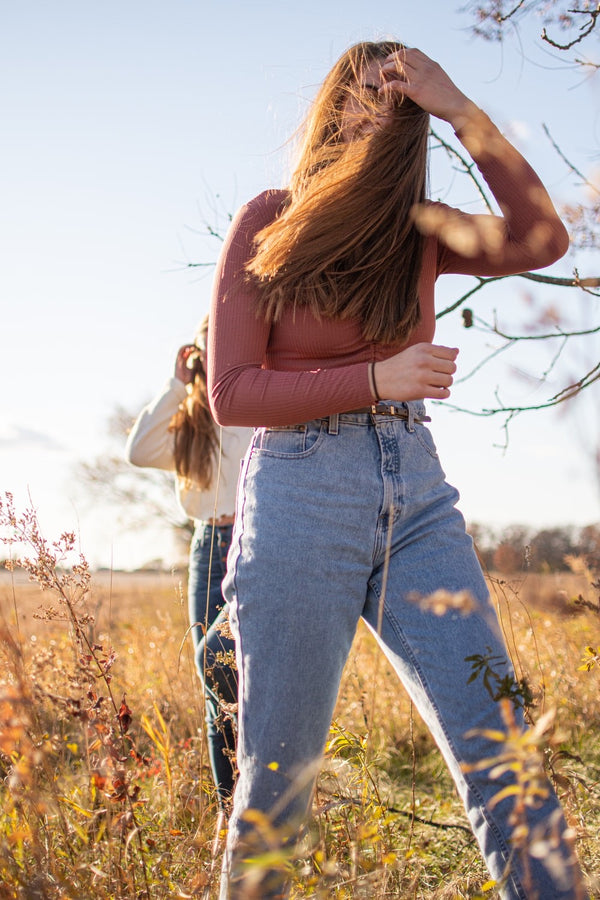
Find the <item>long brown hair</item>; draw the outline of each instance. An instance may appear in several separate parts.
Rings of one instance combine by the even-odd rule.
[[[365,340],[391,342],[406,339],[420,320],[418,289],[424,239],[414,225],[412,209],[425,200],[429,115],[407,97],[397,97],[382,110],[381,101],[360,85],[360,73],[371,63],[403,48],[398,42],[357,43],[341,56],[323,83],[305,123],[300,157],[291,180],[289,201],[279,216],[256,236],[256,251],[246,270],[259,286],[259,312],[269,321],[277,321],[289,306],[308,306],[317,316],[360,319]],[[345,142],[342,137],[342,115],[346,99],[355,94],[373,119],[375,127]]]
[[[194,377],[190,383],[187,395],[170,421],[169,428],[174,434],[174,457],[177,474],[185,480],[186,484],[206,490],[211,486],[220,443],[216,425],[212,416],[208,402],[205,359],[208,316],[202,322],[194,339],[199,352],[189,359],[193,365]]]

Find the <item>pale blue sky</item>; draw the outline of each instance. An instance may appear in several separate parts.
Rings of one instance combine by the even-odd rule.
[[[267,186],[284,184],[289,154],[286,144],[323,75],[343,50],[355,40],[393,36],[424,50],[444,65],[460,86],[512,135],[559,202],[576,196],[573,185],[540,128],[546,121],[566,153],[589,172],[600,140],[598,81],[585,81],[553,54],[532,48],[523,32],[524,57],[517,39],[501,47],[472,39],[460,0],[433,0],[424,6],[406,2],[305,2],[301,4],[191,0],[106,0],[102,4],[70,0],[19,0],[0,11],[0,110],[3,126],[0,175],[0,268],[2,415],[0,426],[0,489],[12,490],[21,504],[29,491],[49,534],[75,527],[80,530],[83,549],[91,561],[126,566],[162,553],[161,544],[117,527],[109,510],[90,511],[70,474],[76,459],[90,459],[106,447],[105,420],[118,402],[135,410],[155,392],[171,372],[174,355],[209,306],[210,272],[186,271],[184,262],[214,259],[216,243],[201,236],[205,220],[224,226],[226,213]],[[461,490],[466,518],[486,522],[583,523],[600,519],[599,499],[577,444],[587,433],[588,416],[562,418],[550,413],[516,421],[504,456],[493,446],[502,440],[499,421],[482,421],[435,409],[433,429],[449,477]],[[541,399],[553,391],[511,378],[504,363],[454,392],[460,405],[487,403],[500,382],[508,400]],[[472,195],[437,156],[432,162],[432,194],[472,209]],[[465,370],[481,348],[482,336],[462,330],[456,316],[440,323],[438,342],[459,343]],[[515,284],[498,290],[480,305],[487,315],[496,307],[513,324],[528,314]],[[555,299],[577,321],[585,320],[587,302],[559,293]],[[440,304],[465,286],[465,280],[449,279],[438,286]],[[572,258],[553,268],[559,275],[570,272]],[[600,270],[598,257],[588,256],[589,270]]]

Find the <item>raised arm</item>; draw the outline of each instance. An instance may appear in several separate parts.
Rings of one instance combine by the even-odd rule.
[[[141,467],[150,467],[171,471],[175,471],[174,454],[174,434],[168,431],[168,426],[180,403],[186,396],[185,384],[178,377],[172,377],[164,388],[140,413],[133,426],[128,438],[125,450],[125,457],[132,464]]]
[[[477,165],[502,211],[503,216],[469,215],[440,204],[426,204],[416,211],[417,226],[425,233],[435,235],[440,243],[438,273],[451,272],[486,276],[514,274],[547,266],[563,256],[568,248],[568,235],[542,182],[528,163],[481,110],[457,88],[444,70],[419,50],[407,49],[388,58],[382,69],[386,82],[381,89],[383,93],[396,91],[407,95],[431,114],[448,122]]]

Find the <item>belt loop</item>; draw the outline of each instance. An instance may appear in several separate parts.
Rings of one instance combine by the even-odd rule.
[[[338,414],[333,414],[328,417],[328,434],[333,435],[338,435],[339,431],[339,418]]]
[[[409,433],[413,433],[415,430],[415,416],[414,409],[411,403],[406,403],[404,404],[407,411],[407,417],[406,428]]]

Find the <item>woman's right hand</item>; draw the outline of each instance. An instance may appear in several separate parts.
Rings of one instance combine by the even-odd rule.
[[[459,349],[423,342],[414,345],[385,360],[376,362],[373,369],[378,395],[382,399],[402,402],[423,399],[447,399],[451,393],[449,389],[453,382],[453,375],[456,371],[456,360]]]

